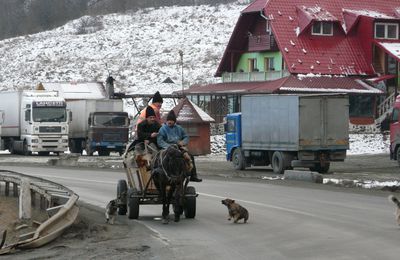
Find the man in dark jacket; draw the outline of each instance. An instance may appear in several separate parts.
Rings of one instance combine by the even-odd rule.
[[[139,124],[137,130],[137,138],[136,143],[135,150],[140,152],[144,150],[144,144],[147,144],[151,146],[153,150],[158,150],[157,141],[158,132],[161,126],[157,121],[156,116],[154,109],[150,106],[149,105],[146,109],[146,119]],[[155,151],[151,151],[149,152],[153,152]]]

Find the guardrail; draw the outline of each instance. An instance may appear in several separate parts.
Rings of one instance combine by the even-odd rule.
[[[12,192],[15,197],[22,192],[22,186],[28,182],[32,201],[28,201],[28,205],[36,205],[37,196],[39,196],[39,205],[41,209],[47,211],[48,219],[42,223],[34,222],[37,226],[35,231],[26,233],[19,236],[18,242],[10,245],[6,245],[2,249],[0,246],[0,255],[10,253],[13,249],[20,248],[33,248],[41,246],[55,239],[68,227],[74,222],[80,209],[76,205],[79,196],[66,187],[57,183],[44,179],[10,171],[6,171],[0,170],[0,191],[4,185],[4,196],[10,196]],[[0,244],[4,244],[5,238],[5,234],[2,240]],[[20,208],[22,202],[20,198]],[[12,183],[12,190],[10,189]]]

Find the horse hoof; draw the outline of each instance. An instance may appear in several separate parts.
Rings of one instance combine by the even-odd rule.
[[[179,216],[175,216],[174,221],[175,222],[179,222],[180,221],[180,217]]]
[[[162,219],[162,224],[168,224],[169,222],[169,220],[167,219]]]

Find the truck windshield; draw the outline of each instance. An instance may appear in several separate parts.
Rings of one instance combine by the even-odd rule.
[[[34,123],[35,122],[66,122],[67,117],[66,115],[66,111],[65,107],[37,107],[33,109],[32,115]]]
[[[110,115],[95,115],[94,120],[94,126],[120,126],[120,127],[124,126],[128,126],[127,117],[122,116]]]

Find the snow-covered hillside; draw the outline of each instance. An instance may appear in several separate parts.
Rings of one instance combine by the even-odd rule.
[[[105,81],[109,71],[117,80],[116,85],[120,90],[129,92],[152,93],[160,89],[161,93],[169,93],[174,90],[181,90],[181,68],[179,51],[183,50],[184,78],[184,84],[187,89],[190,84],[212,82],[216,80],[213,76],[241,10],[247,6],[239,3],[215,6],[167,7],[156,9],[147,9],[121,14],[114,14],[102,16],[95,21],[91,18],[85,17],[72,21],[57,29],[36,34],[0,41],[0,90],[13,89],[24,87],[30,88],[41,82],[72,81]],[[171,77],[177,84],[171,84],[165,89],[167,84],[158,85],[167,77]]]

